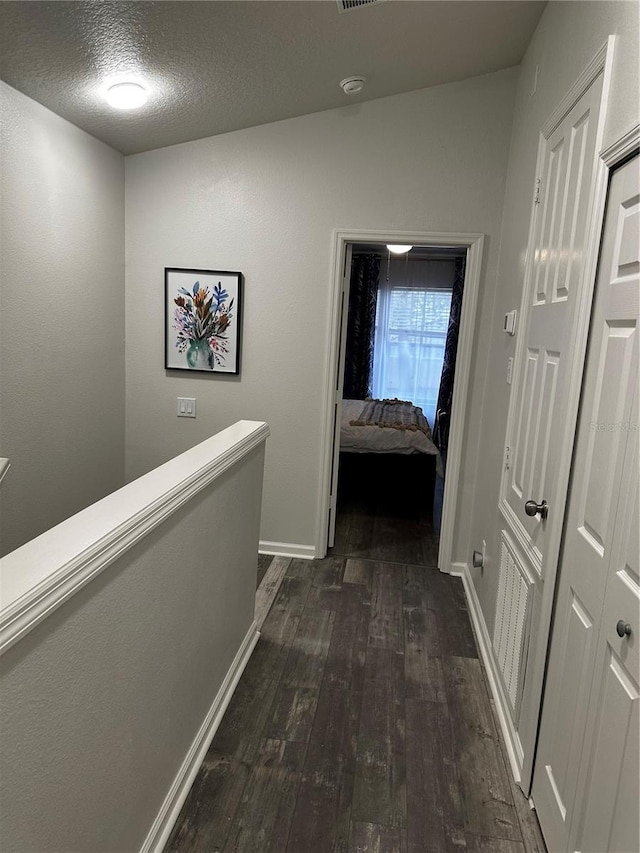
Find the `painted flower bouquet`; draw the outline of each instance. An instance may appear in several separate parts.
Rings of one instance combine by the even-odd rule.
[[[179,288],[180,295],[175,298],[174,327],[177,331],[176,346],[180,353],[186,353],[186,359],[190,368],[213,369],[215,365],[223,365],[229,350],[227,332],[233,318],[233,298],[226,304],[229,294],[218,281],[211,295],[208,287],[204,287],[196,280],[191,293],[184,287]]]

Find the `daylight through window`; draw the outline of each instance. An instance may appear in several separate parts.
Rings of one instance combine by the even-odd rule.
[[[377,398],[397,398],[411,401],[422,408],[429,424],[433,426],[442,368],[451,303],[451,289],[441,286],[433,287],[428,284],[408,286],[381,281],[378,292],[374,352],[373,395]]]

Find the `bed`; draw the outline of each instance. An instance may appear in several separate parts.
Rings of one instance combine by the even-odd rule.
[[[421,409],[405,403],[403,409],[397,408],[399,401],[388,401],[390,405],[382,406],[387,401],[373,400],[343,400],[341,424],[339,497],[347,503],[373,503],[376,509],[371,511],[407,515],[413,512],[429,514],[432,506],[435,475],[441,468],[440,454],[431,437],[430,429]],[[389,422],[397,424],[390,427]]]
[[[405,455],[424,454],[436,457],[437,467],[440,457],[438,449],[432,440],[429,426],[420,409],[402,401],[358,400],[343,400],[340,441],[340,451],[348,453],[391,454]],[[390,426],[393,421],[398,426]]]

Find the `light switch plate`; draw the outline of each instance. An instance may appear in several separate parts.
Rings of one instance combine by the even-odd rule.
[[[196,398],[177,397],[177,416],[180,417],[196,418]]]

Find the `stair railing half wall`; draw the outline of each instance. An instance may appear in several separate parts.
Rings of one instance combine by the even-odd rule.
[[[52,850],[161,851],[258,636],[254,616],[257,559],[265,443],[270,428],[263,422],[240,421],[70,518],[0,560],[0,793],[3,847],[15,853]]]

